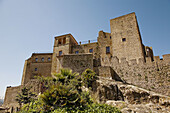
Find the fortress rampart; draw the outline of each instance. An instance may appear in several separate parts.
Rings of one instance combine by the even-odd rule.
[[[170,89],[170,59],[169,54],[165,54],[167,55],[163,55],[163,59],[156,59],[155,61],[151,61],[145,62],[140,59],[138,60],[141,62],[137,63],[136,59],[132,60],[128,62],[125,58],[120,59],[120,60],[116,57],[110,58],[112,59],[105,58],[105,59],[107,63],[103,64],[102,66],[98,68],[98,71],[95,71],[101,76],[108,77],[108,78],[120,80],[124,82],[138,86],[161,94],[169,96],[170,95],[170,91],[167,89]],[[157,55],[156,58],[158,58]],[[109,68],[109,72],[108,70]]]
[[[51,77],[53,73],[59,73],[62,68],[68,68],[72,70],[81,74],[86,68],[92,69],[100,76],[105,77],[126,83],[135,85],[149,90],[169,96],[170,92],[168,89],[170,89],[170,54],[163,55],[163,59],[160,59],[159,56],[154,56],[153,52],[152,47],[146,46],[142,43],[142,39],[140,33],[135,13],[131,13],[111,20],[110,21],[111,34],[103,31],[99,31],[97,39],[97,42],[90,43],[90,41],[86,44],[78,43],[74,37],[70,34],[63,35],[54,37],[54,44],[52,53],[33,53],[32,56],[25,61],[22,79],[21,86],[15,87],[7,87],[5,98],[4,105],[9,107],[13,107],[17,104],[15,99],[17,92],[21,90],[22,86],[33,86],[32,90],[37,93],[41,93],[41,88],[39,83],[35,80],[35,76],[40,76]]]

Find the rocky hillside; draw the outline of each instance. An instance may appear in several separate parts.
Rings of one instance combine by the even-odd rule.
[[[113,80],[100,77],[99,76],[99,80],[98,80],[94,83],[93,84],[93,95],[92,95],[95,100],[102,103],[106,103],[110,105],[118,107],[124,113],[165,113],[169,113],[170,111],[170,97],[155,93],[142,88],[140,88],[136,86],[119,82]]]
[[[113,68],[113,69],[120,78],[128,83],[132,84],[139,87],[146,89],[150,91],[152,91],[163,95],[170,96],[170,90],[166,90],[169,89],[170,89],[170,63],[161,63],[157,66],[155,66],[155,63],[151,63],[153,64],[135,65],[128,66],[130,65],[123,65],[125,66],[120,65],[116,67],[115,65]]]

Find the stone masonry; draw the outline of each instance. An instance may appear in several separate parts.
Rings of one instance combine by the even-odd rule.
[[[125,83],[131,84],[159,93],[170,96],[170,93],[168,89],[170,89],[170,54],[163,55],[163,59],[160,59],[159,56],[154,56],[152,49],[152,47],[146,46],[142,43],[142,39],[140,33],[135,13],[131,13],[111,20],[110,21],[111,34],[103,31],[99,31],[98,36],[96,42],[91,43],[90,40],[86,44],[78,43],[74,37],[70,34],[66,34],[61,36],[57,36],[53,39],[55,39],[53,49],[53,53],[33,53],[31,57],[25,61],[22,79],[21,85],[16,87],[7,87],[4,104],[4,106],[9,107],[19,107],[15,100],[17,94],[23,86],[33,86],[33,91],[37,92],[37,94],[41,92],[41,89],[39,85],[36,81],[35,76],[44,76],[46,77],[51,76],[55,73],[59,73],[61,68],[68,68],[73,70],[73,72],[82,73],[86,68],[93,69],[99,76],[111,79]]]

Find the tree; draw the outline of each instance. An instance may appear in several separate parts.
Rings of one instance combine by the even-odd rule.
[[[52,85],[50,85],[46,91],[40,96],[40,98],[42,101],[42,103],[46,112],[52,111],[59,108],[62,108],[75,109],[77,108],[84,109],[82,108],[91,102],[92,102],[89,96],[89,93],[86,93],[81,90],[82,83],[81,78],[78,73],[72,73],[72,71],[68,69],[61,69],[61,73],[55,74],[54,75],[56,78],[56,82]],[[50,81],[49,83],[51,83]]]
[[[81,90],[81,89],[83,85],[83,80],[89,85],[87,86],[91,86],[92,82],[96,79],[96,75],[92,70],[88,69],[83,73],[83,76],[80,76],[80,75],[76,73],[72,73],[72,71],[68,69],[61,69],[61,73],[55,74],[54,73],[55,78],[51,77],[45,78],[46,77],[39,78],[40,82],[42,83],[45,88],[44,92],[40,95],[39,95],[37,100],[24,105],[21,110],[20,113],[26,112],[25,113],[29,112],[44,113],[92,113],[100,112],[105,113],[112,113],[116,112],[117,113],[121,113],[116,108],[106,105],[93,103],[93,101],[91,97],[89,92]],[[20,103],[22,99],[19,98],[18,100]]]
[[[32,92],[30,91],[31,87],[28,88],[24,86],[21,90],[20,94],[19,92],[18,94],[19,95],[17,95],[15,100],[19,103],[21,109],[22,104],[26,104],[29,103],[35,99],[36,95]]]

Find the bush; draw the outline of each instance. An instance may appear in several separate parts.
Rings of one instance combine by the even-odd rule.
[[[63,108],[59,108],[53,111],[52,113],[121,113],[121,111],[116,108],[109,105],[103,104],[96,104],[94,103],[92,104],[87,107],[82,111],[78,109],[73,109],[75,110],[71,109]]]
[[[72,73],[72,71],[68,69],[63,69],[62,68],[61,73],[55,74],[53,75],[57,78],[48,77],[50,78],[39,78],[40,82],[44,85],[45,91],[40,95],[39,96],[37,100],[33,101],[32,100],[29,104],[25,104],[22,108],[20,112],[22,113],[26,112],[35,113],[112,113],[117,112],[117,113],[121,112],[117,109],[113,107],[107,105],[101,104],[97,104],[93,103],[92,99],[90,96],[89,92],[85,92],[81,90],[82,84],[83,86],[81,77],[76,73]],[[91,86],[93,81],[96,79],[96,75],[92,70],[88,69],[83,73],[83,80],[88,86],[89,87]]]
[[[83,82],[85,85],[85,86],[89,88],[90,87],[92,87],[92,83],[97,79],[97,75],[96,74],[93,70],[89,69],[86,69],[82,74],[82,78]]]
[[[31,102],[32,101],[36,98],[36,94],[34,94],[34,93],[30,91],[31,87],[28,88],[24,86],[21,90],[21,92],[17,94],[16,98],[15,99],[18,103],[20,106],[21,109],[22,104],[26,104]]]

